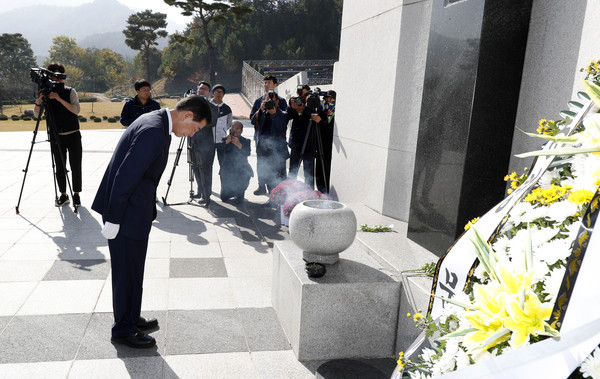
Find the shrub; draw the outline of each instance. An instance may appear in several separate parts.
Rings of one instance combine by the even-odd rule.
[[[83,117],[80,117],[79,120],[81,122],[87,122],[87,118]]]
[[[91,115],[90,118],[92,120],[96,119],[96,116],[95,115]]]
[[[116,123],[117,121],[117,119],[110,117],[112,118],[108,118],[108,122],[111,123]]]
[[[93,119],[95,123],[96,121],[98,123],[102,121],[100,118],[95,118]]]
[[[107,120],[109,118],[107,116],[103,116],[102,118],[103,120]]]
[[[3,121],[8,120],[8,116],[4,115],[5,114],[0,114],[0,121]]]
[[[30,117],[23,117],[22,120],[25,121],[30,121],[33,119]]]
[[[20,120],[20,117],[16,115],[12,115],[11,118],[13,121],[17,121]]]

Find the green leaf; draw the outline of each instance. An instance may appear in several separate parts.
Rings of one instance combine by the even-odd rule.
[[[485,340],[481,342],[481,344],[475,349],[482,349],[489,345],[499,338],[511,332],[510,331],[510,330],[505,328],[501,328],[495,333],[491,335]]]
[[[582,91],[579,91],[577,94],[578,97],[582,100],[588,101],[591,100],[591,99],[588,94]]]
[[[579,109],[583,108],[583,104],[575,101],[569,101],[568,104],[569,106]]]
[[[491,247],[487,241],[485,241],[477,229],[473,224],[471,227],[473,230],[474,238],[471,238],[471,242],[474,244],[475,252],[487,273],[494,279],[499,282],[500,282],[497,274],[495,270],[495,263],[497,259]]]
[[[558,143],[573,143],[577,141],[579,137],[577,136],[557,136],[543,135],[535,133],[530,133],[522,131],[526,134],[526,135],[537,138],[539,138],[552,141]]]
[[[560,335],[560,333],[555,329],[545,322],[544,323],[544,332],[543,334],[548,335],[554,337],[559,337]],[[541,334],[543,333],[539,333]]]
[[[576,116],[576,113],[572,111],[568,110],[563,110],[559,112],[560,116],[564,118],[567,118],[571,117],[571,118]]]
[[[448,339],[454,337],[458,337],[466,335],[473,332],[475,332],[479,329],[473,328],[467,328],[469,329],[458,330],[440,337],[439,339],[442,340]]]
[[[586,81],[584,79],[583,84],[585,91],[591,98],[596,105],[600,107],[600,87],[592,82]]]
[[[445,297],[433,294],[431,294],[431,292],[424,289],[416,283],[411,283],[414,285],[420,290],[424,293],[429,296],[430,295],[445,301],[449,303],[453,304],[465,309],[479,310],[479,307],[476,306],[472,304],[469,304],[463,303],[459,301],[453,300],[449,298],[445,298]]]
[[[514,155],[519,158],[523,158],[537,156],[544,156],[567,155],[589,153],[600,152],[600,148],[578,148],[568,147],[568,148],[541,150]]]

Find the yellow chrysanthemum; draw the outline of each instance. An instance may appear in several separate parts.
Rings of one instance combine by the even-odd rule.
[[[404,359],[404,354],[403,352],[399,352],[399,359],[397,361],[398,366],[400,367],[399,370],[400,371],[401,371],[405,364]]]
[[[593,192],[588,190],[583,189],[581,190],[572,191],[568,198],[568,201],[575,204],[580,205],[590,202],[594,194]]]
[[[537,203],[544,205],[551,204],[561,199],[571,190],[572,186],[568,185],[561,186],[553,185],[549,188],[545,189],[539,188],[539,187],[533,190],[525,197],[524,201],[534,204]]]
[[[416,322],[420,321],[423,317],[424,316],[420,313],[417,313],[413,315],[413,320]]]

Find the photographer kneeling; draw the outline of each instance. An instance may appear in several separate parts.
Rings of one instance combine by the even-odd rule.
[[[252,168],[248,162],[248,158],[250,154],[250,140],[241,136],[243,129],[242,122],[236,121],[233,123],[228,136],[222,140],[222,143],[217,144],[218,153],[222,158],[219,173],[221,181],[221,199],[225,202],[234,197],[234,203],[242,203],[244,199],[244,194],[249,184],[250,178],[254,176]]]
[[[79,98],[74,88],[65,86],[55,92],[50,92],[47,99],[42,98],[44,93],[40,93],[35,103],[34,112],[36,118],[40,116],[42,101],[46,101],[48,110],[52,117],[46,117],[52,152],[56,168],[56,179],[61,196],[54,202],[57,207],[69,204],[70,200],[67,194],[66,183],[66,165],[67,153],[72,176],[73,202],[75,206],[81,205],[79,194],[82,188],[82,146],[78,115],[80,111]],[[65,74],[65,67],[59,63],[52,62],[47,68],[50,72]],[[64,84],[64,79],[53,77],[52,80]],[[54,138],[51,129],[55,130],[58,140]]]

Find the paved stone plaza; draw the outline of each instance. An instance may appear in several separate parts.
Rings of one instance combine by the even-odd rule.
[[[33,134],[29,132],[1,132],[0,154],[0,269],[0,378],[85,378],[89,377],[190,378],[311,378],[323,361],[298,362],[271,305],[272,248],[275,241],[290,240],[287,228],[280,225],[278,211],[261,206],[268,198],[251,194],[257,186],[256,176],[252,179],[243,204],[238,205],[220,202],[218,164],[215,158],[212,202],[209,209],[188,204],[190,187],[186,152],[184,148],[167,197],[168,207],[163,204],[180,139],[173,137],[168,164],[158,189],[158,215],[151,231],[145,273],[142,315],[159,319],[160,329],[151,333],[157,340],[157,348],[138,350],[109,342],[112,319],[110,260],[106,238],[101,235],[101,218],[89,208],[122,129],[112,130],[83,130],[83,188],[79,213],[75,214],[72,206],[55,207],[50,152],[45,130],[38,133],[24,187],[18,216],[15,212]],[[365,235],[360,248],[385,250],[392,242],[394,249],[406,244],[402,222],[399,230],[387,244]],[[358,205],[353,205],[359,223],[391,223],[389,219]],[[254,130],[246,119],[244,137],[251,138]],[[256,168],[256,156],[253,148],[249,163]],[[249,113],[241,102],[237,114]]]
[[[159,201],[158,216],[151,231],[144,283],[143,315],[159,319],[160,329],[152,334],[158,341],[157,349],[141,351],[110,343],[112,318],[110,264],[107,243],[100,233],[102,220],[90,207],[95,191],[122,130],[82,131],[84,152],[82,206],[76,215],[70,206],[55,208],[49,144],[43,141],[35,145],[23,192],[19,216],[15,211],[32,136],[30,132],[2,133],[0,152],[2,159],[0,191],[0,377],[56,378],[105,377],[238,377],[243,378],[312,377],[313,367],[306,367],[297,361],[271,306],[271,247],[273,241],[287,238],[287,231],[281,230],[274,210],[259,207],[268,198],[251,195],[257,181],[252,182],[246,202],[238,206],[222,203],[215,194],[210,209],[186,204],[167,206]],[[185,151],[176,170],[167,201],[171,203],[186,202],[189,196],[188,170]],[[174,138],[169,162],[158,190],[159,198],[165,195],[179,140]],[[217,163],[213,191],[218,195]],[[39,132],[37,140],[44,141],[47,133]],[[245,135],[251,136],[252,128],[246,128]]]

